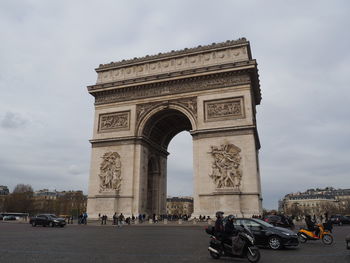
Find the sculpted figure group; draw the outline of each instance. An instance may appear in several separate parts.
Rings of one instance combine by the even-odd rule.
[[[242,175],[240,169],[239,169],[241,158],[239,154],[241,150],[233,144],[226,144],[219,147],[211,146],[211,150],[210,154],[213,156],[214,160],[212,164],[212,172],[210,175],[216,185],[216,188],[234,188],[235,190],[239,190],[241,183]]]
[[[120,155],[116,152],[108,152],[104,154],[102,158],[103,160],[100,166],[100,172],[99,176],[100,180],[100,192],[112,190],[119,192],[121,184],[122,179],[121,174],[121,166]]]

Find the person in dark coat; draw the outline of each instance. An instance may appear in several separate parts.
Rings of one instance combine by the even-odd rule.
[[[311,216],[310,215],[306,215],[305,220],[305,222],[309,231],[314,231],[316,236],[320,235],[319,234],[319,229],[316,225],[311,219]]]
[[[220,238],[224,232],[223,217],[223,216],[224,213],[220,211],[217,212],[216,213],[216,218],[214,230],[215,230],[215,236],[219,237]]]

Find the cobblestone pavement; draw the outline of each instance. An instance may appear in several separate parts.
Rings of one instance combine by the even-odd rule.
[[[96,224],[88,225],[69,225],[64,228],[32,227],[28,224],[15,224],[0,222],[0,263],[22,262],[26,263],[57,262],[92,262],[96,263],[125,262],[232,262],[232,259],[224,258],[217,260],[211,259],[207,250],[209,237],[204,231],[204,226],[164,225],[153,226],[145,225],[116,227],[111,225],[101,226]],[[295,249],[285,249],[278,251],[261,248],[261,262],[277,263],[288,262],[327,263],[325,262],[350,263],[350,250],[345,250],[345,236],[350,233],[350,226],[343,226],[334,228],[335,243],[328,247],[319,242],[308,242]],[[235,259],[234,262],[249,262],[244,259]]]

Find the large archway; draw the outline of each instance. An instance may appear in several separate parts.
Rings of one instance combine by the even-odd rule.
[[[141,179],[144,177],[145,184],[143,184],[145,196],[141,198],[142,206],[146,208],[144,212],[149,215],[161,215],[166,214],[167,180],[167,152],[170,141],[179,133],[183,131],[188,131],[192,130],[192,125],[190,120],[184,113],[177,109],[175,109],[170,105],[165,108],[157,109],[151,113],[152,115],[146,117],[145,123],[142,127],[141,135],[143,139],[149,142],[148,146],[143,147],[147,148],[148,158],[148,166],[147,173],[141,174]],[[159,169],[159,165],[163,162],[163,169]],[[185,112],[187,110],[181,109]]]
[[[193,137],[194,216],[203,215],[213,216],[217,210],[242,216],[262,213],[258,151],[260,147],[255,118],[256,108],[261,99],[256,61],[251,57],[249,42],[243,39],[211,45],[102,65],[97,69],[98,79],[96,84],[88,87],[89,93],[95,97],[95,120],[92,144],[92,155],[88,202],[88,212],[93,219],[99,214],[112,214],[121,212],[126,215],[149,214],[163,214],[166,210],[166,190],[168,145],[172,138],[181,131],[189,131]]]

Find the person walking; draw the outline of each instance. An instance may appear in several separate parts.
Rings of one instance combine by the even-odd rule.
[[[113,225],[116,225],[117,217],[117,213],[115,212],[113,216]]]
[[[83,222],[86,226],[87,223],[87,220],[88,216],[86,212],[84,212],[83,217]]]

